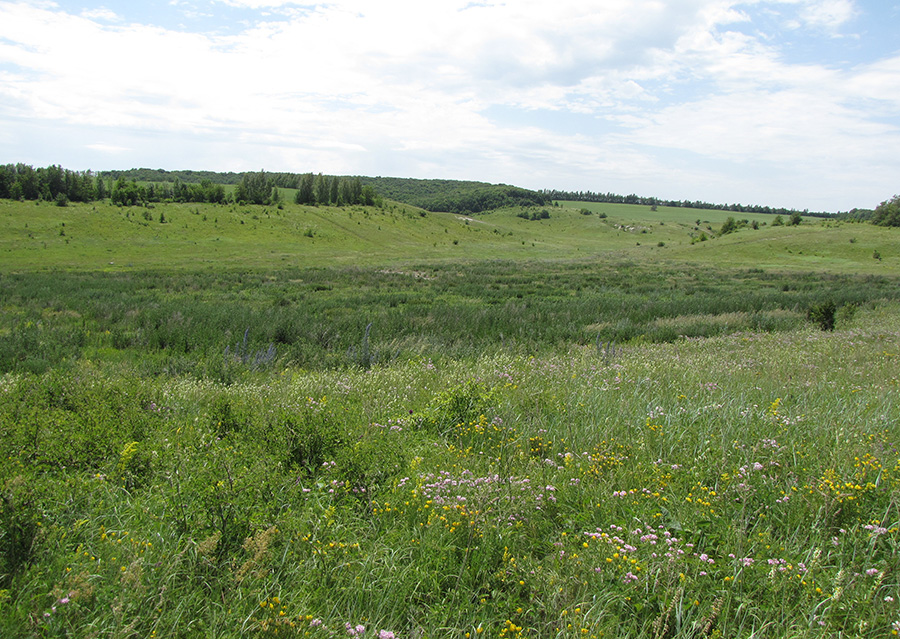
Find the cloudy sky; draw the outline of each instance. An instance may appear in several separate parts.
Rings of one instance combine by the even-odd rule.
[[[874,206],[900,189],[900,0],[784,0],[735,2],[728,0],[337,0],[315,4],[313,0],[80,0],[0,2],[0,161],[96,170],[139,167],[228,171],[258,170],[485,180],[536,188],[607,191],[724,203],[737,202],[833,211]]]

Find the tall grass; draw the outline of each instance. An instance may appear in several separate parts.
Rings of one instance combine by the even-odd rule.
[[[804,324],[810,307],[826,303],[848,308],[900,297],[900,279],[887,277],[768,273],[758,271],[645,266],[632,262],[480,262],[388,269],[331,268],[254,272],[19,273],[0,278],[0,294],[6,302],[0,312],[0,370],[42,372],[61,363],[82,359],[111,363],[132,362],[147,374],[187,374],[227,381],[247,370],[246,357],[233,358],[236,345],[248,354],[264,354],[267,365],[322,369],[360,363],[364,349],[367,363],[399,358],[469,357],[484,352],[543,353],[574,345],[631,341],[670,342],[685,337],[706,337],[750,330],[775,331],[792,329]]]
[[[0,377],[0,632],[5,636],[135,636],[502,637],[886,637],[900,628],[900,434],[897,421],[900,307],[868,304],[830,333],[806,323],[773,334],[751,329],[710,338],[622,344],[606,357],[591,340],[531,354],[502,349],[468,357],[405,357],[378,364],[309,370],[290,365],[245,371],[225,384],[206,377],[146,374],[136,358],[101,362],[86,356],[41,374],[17,372]],[[470,285],[437,271],[428,282],[461,299]],[[325,271],[306,290],[330,281],[337,308],[353,296]],[[75,310],[85,320],[88,345],[96,329],[86,300]],[[260,281],[248,297],[284,294]],[[248,323],[265,344],[266,322]],[[359,323],[350,336],[359,344],[367,324]],[[244,323],[265,308],[248,304]],[[225,296],[239,277],[235,275],[220,286]],[[679,308],[673,319],[702,313]],[[371,273],[352,281],[384,282]],[[159,284],[170,296],[175,282]]]

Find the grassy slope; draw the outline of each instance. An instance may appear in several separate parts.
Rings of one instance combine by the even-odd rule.
[[[517,217],[518,210],[502,210],[472,218],[446,213],[427,213],[403,204],[391,204],[384,209],[284,206],[283,211],[273,207],[178,204],[159,205],[152,209],[120,208],[105,204],[77,204],[64,208],[41,204],[0,201],[0,268],[7,270],[114,270],[132,268],[185,268],[233,266],[261,268],[333,265],[374,265],[398,262],[494,259],[533,260],[609,257],[610,253],[643,261],[656,260],[805,271],[889,274],[900,272],[900,257],[895,248],[895,231],[864,224],[843,224],[808,218],[801,227],[763,227],[692,245],[690,240],[704,230],[711,237],[731,212],[662,208],[655,212],[641,206],[573,203],[550,208],[550,220],[530,221]],[[607,214],[606,218],[578,213],[583,206]],[[747,214],[747,218],[770,224],[773,216]],[[882,260],[872,258],[877,250]]]

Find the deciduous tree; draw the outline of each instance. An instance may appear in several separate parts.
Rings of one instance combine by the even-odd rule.
[[[900,195],[896,195],[889,200],[883,202],[878,205],[875,210],[872,217],[872,223],[881,226],[900,226]]]

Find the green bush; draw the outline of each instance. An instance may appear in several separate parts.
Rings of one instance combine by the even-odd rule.
[[[827,301],[822,303],[816,304],[810,307],[807,312],[807,319],[815,324],[823,331],[832,331],[835,327],[837,307],[833,301]]]
[[[435,434],[446,435],[456,426],[479,420],[479,416],[489,411],[495,400],[495,392],[483,384],[473,381],[469,381],[465,383],[440,393],[432,400],[426,409],[410,416],[410,423],[419,428]]]

